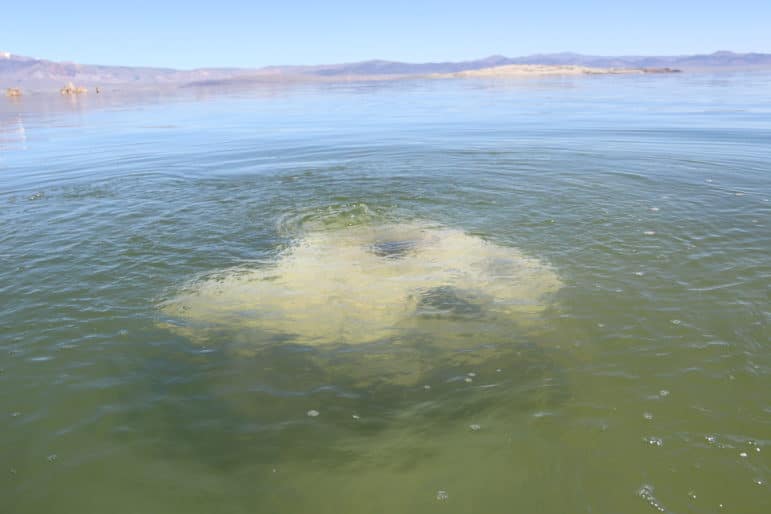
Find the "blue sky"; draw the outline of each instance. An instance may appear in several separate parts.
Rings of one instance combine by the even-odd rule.
[[[313,2],[305,0],[241,1],[237,0],[185,1],[110,0],[40,1],[8,0],[0,11],[0,51],[51,59],[85,63],[164,66],[183,68],[214,66],[252,67],[274,64],[309,64],[347,62],[377,58],[415,62],[472,59],[494,54],[511,56],[563,51],[608,55],[705,53],[720,50],[771,52],[771,0],[696,1],[688,0],[652,0],[631,2],[620,0],[555,1],[551,0],[384,1],[378,2],[335,0]]]

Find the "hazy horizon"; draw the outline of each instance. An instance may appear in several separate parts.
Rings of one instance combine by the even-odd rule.
[[[80,2],[77,9],[61,11],[58,3],[45,0],[34,5],[18,4],[5,10],[6,14],[0,22],[0,50],[46,60],[122,66],[139,66],[187,69],[214,67],[256,68],[274,65],[313,65],[379,60],[419,63],[474,60],[492,55],[521,56],[566,52],[611,56],[708,54],[722,49],[739,53],[771,51],[771,35],[767,30],[771,4],[754,0],[741,0],[729,6],[711,5],[689,0],[675,4],[658,0],[632,5],[596,0],[577,6],[547,1],[535,5],[488,0],[470,4],[432,0],[416,5],[401,1],[386,5],[362,5],[345,0],[316,5],[302,1],[279,5],[254,6],[235,0],[220,2],[215,10],[174,1],[158,5],[142,0],[133,4],[105,6],[91,0]],[[57,13],[56,17],[40,15],[48,11]]]
[[[286,63],[278,62],[255,66],[227,66],[217,63],[206,66],[190,67],[168,66],[159,66],[142,63],[131,64],[108,62],[88,62],[69,59],[54,59],[48,56],[24,54],[0,47],[0,59],[12,57],[65,64],[74,64],[86,66],[98,66],[132,68],[147,68],[166,69],[178,71],[191,71],[209,69],[234,69],[255,70],[268,68],[333,66],[374,62],[381,62],[413,65],[476,62],[496,58],[519,59],[542,56],[577,56],[591,58],[679,58],[711,56],[723,53],[740,56],[749,55],[771,55],[771,51],[752,50],[739,52],[733,49],[723,48],[686,54],[671,53],[653,54],[613,54],[585,53],[566,50],[551,52],[535,52],[528,54],[506,54],[498,52],[464,59],[456,58],[441,59],[422,61],[393,59],[388,57],[376,56],[353,61],[335,61]]]

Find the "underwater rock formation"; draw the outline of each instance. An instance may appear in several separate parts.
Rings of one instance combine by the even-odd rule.
[[[513,248],[500,246],[455,229],[413,223],[357,226],[314,231],[302,235],[270,265],[255,269],[232,269],[192,282],[160,306],[169,320],[165,326],[194,340],[224,331],[260,334],[263,341],[274,335],[292,343],[310,346],[343,344],[353,345],[383,340],[408,331],[423,331],[449,339],[458,336],[458,326],[476,323],[480,326],[494,327],[503,323],[531,324],[548,305],[550,295],[561,287],[560,279],[548,265]]]

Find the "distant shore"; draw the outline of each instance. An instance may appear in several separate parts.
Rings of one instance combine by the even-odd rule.
[[[141,84],[123,83],[100,85],[74,85],[70,82],[62,87],[47,87],[39,86],[27,89],[16,87],[6,89],[5,96],[15,100],[28,95],[36,95],[59,94],[71,97],[85,96],[91,94],[126,92],[170,92],[175,90],[206,89],[210,91],[259,87],[277,87],[296,86],[306,84],[333,84],[359,82],[392,82],[409,80],[460,79],[509,79],[566,76],[626,75],[661,74],[678,73],[682,70],[670,68],[605,68],[574,65],[545,65],[517,64],[499,66],[448,73],[345,75],[324,76],[304,74],[255,73],[225,78],[219,78],[193,81],[179,84]]]
[[[26,96],[53,95],[61,95],[73,98],[77,97],[116,93],[140,93],[167,92],[196,89],[205,89],[211,91],[260,87],[285,87],[318,84],[337,84],[361,82],[394,82],[411,80],[460,79],[484,79],[570,76],[575,77],[597,75],[640,75],[648,73],[676,73],[681,70],[667,69],[596,68],[568,65],[507,65],[495,67],[451,73],[386,75],[338,75],[330,77],[298,74],[284,75],[251,74],[229,78],[194,81],[180,84],[141,84],[123,83],[100,85],[89,85],[40,86],[28,88],[6,88],[4,96],[17,101]]]
[[[51,61],[0,51],[0,93],[10,98],[41,93],[59,93],[68,82],[95,92],[98,86],[104,92],[119,90],[128,91],[172,90],[182,88],[246,88],[255,86],[280,87],[313,83],[344,83],[446,78],[503,78],[551,76],[616,75],[687,72],[726,72],[771,71],[771,54],[718,51],[711,54],[662,56],[596,56],[571,53],[541,54],[511,58],[498,54],[475,60],[415,63],[381,60],[373,60],[335,64],[266,66],[259,68],[230,68],[216,67],[188,69],[104,65]]]
[[[431,74],[432,78],[497,78],[562,75],[601,75],[663,73],[678,73],[682,70],[670,68],[604,68],[573,65],[546,65],[514,64],[450,73]]]

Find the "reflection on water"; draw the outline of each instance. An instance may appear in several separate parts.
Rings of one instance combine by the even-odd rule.
[[[0,116],[0,158],[2,158],[1,152],[13,149],[22,150],[26,150],[26,133],[22,116],[16,115],[11,117],[6,117]]]

